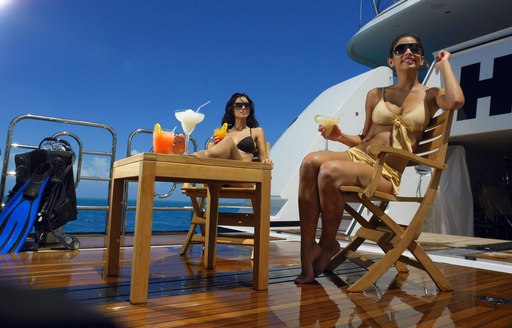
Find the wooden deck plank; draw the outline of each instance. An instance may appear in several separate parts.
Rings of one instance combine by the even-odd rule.
[[[430,278],[422,271],[410,267],[410,274],[399,274],[391,268],[372,288],[361,294],[347,293],[347,284],[357,280],[365,271],[350,263],[344,264],[332,274],[323,274],[317,280],[317,284],[298,286],[292,282],[300,271],[299,246],[297,241],[280,241],[270,246],[269,290],[259,292],[252,289],[252,264],[250,258],[251,248],[243,246],[219,245],[216,270],[206,270],[202,264],[201,247],[195,244],[186,256],[179,256],[181,237],[152,236],[156,246],[152,248],[150,263],[149,299],[147,305],[135,306],[128,302],[132,250],[129,239],[121,254],[120,277],[108,278],[103,275],[104,248],[100,247],[102,240],[84,242],[91,247],[73,252],[69,251],[26,253],[0,256],[0,282],[40,290],[53,295],[63,295],[79,304],[91,306],[124,327],[237,327],[241,326],[262,327],[336,326],[401,326],[480,327],[491,321],[494,327],[509,327],[512,322],[512,303],[496,304],[485,300],[485,296],[512,302],[512,274],[439,263],[439,268],[456,289],[454,293],[440,293]],[[477,243],[466,239],[466,243]]]

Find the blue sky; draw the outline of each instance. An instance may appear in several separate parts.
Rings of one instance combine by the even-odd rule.
[[[210,104],[202,109],[206,116],[192,135],[202,144],[219,124],[226,102],[232,93],[240,91],[249,94],[256,104],[256,114],[269,142],[274,143],[296,117],[325,89],[370,69],[352,61],[345,53],[346,44],[359,27],[359,0],[283,0],[244,1],[240,0],[209,0],[11,0],[0,8],[0,111],[3,115],[0,125],[0,146],[3,152],[8,124],[14,117],[26,113],[102,123],[111,126],[117,133],[117,158],[125,157],[128,134],[138,128],[152,128],[157,121],[168,130],[179,124],[173,116],[176,109],[194,108],[211,99]],[[81,132],[87,148],[104,147],[103,132]],[[101,159],[92,157],[84,165],[84,169],[93,171],[101,166]],[[28,125],[30,133],[23,132],[22,136],[44,137],[45,130]],[[149,151],[151,139],[144,139],[135,146],[137,151]]]

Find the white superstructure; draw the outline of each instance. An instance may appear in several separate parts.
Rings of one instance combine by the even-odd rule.
[[[431,217],[424,227],[434,232],[468,235],[473,235],[473,207],[482,208],[487,218],[512,214],[511,206],[512,182],[512,25],[512,1],[454,0],[450,1],[416,0],[400,2],[378,16],[362,28],[347,45],[347,51],[351,57],[360,62],[371,66],[385,63],[389,42],[397,35],[406,32],[417,33],[426,45],[433,45],[440,48],[427,47],[426,60],[431,63],[436,52],[444,48],[452,52],[452,67],[465,93],[466,103],[457,113],[453,123],[451,143],[454,147],[449,154],[452,168],[444,173],[438,200],[433,208]],[[273,146],[271,152],[275,167],[273,171],[272,197],[281,199],[284,205],[270,218],[273,222],[298,221],[297,193],[298,189],[298,176],[301,160],[308,152],[323,149],[324,141],[317,131],[313,118],[316,114],[329,115],[341,115],[340,128],[348,134],[360,134],[364,121],[364,103],[367,91],[375,86],[385,86],[392,83],[392,70],[382,66],[329,88],[321,94],[299,115],[295,121]],[[428,173],[424,176],[411,168],[404,173],[404,182],[401,188],[421,191],[421,182],[428,178]],[[433,70],[424,83],[430,86],[443,86],[439,73]],[[389,211],[406,219],[413,208],[396,208],[390,207]],[[494,14],[494,22],[479,23],[483,18]],[[345,145],[336,145],[330,141],[330,149],[346,149]]]

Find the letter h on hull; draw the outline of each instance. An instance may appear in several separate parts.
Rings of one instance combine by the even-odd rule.
[[[494,59],[493,77],[485,80],[479,80],[480,63],[478,63],[462,67],[461,72],[460,84],[465,96],[465,104],[463,108],[457,112],[457,121],[472,119],[476,118],[477,102],[478,98],[489,96],[491,97],[489,115],[492,116],[510,113],[512,112],[512,54],[500,57]]]

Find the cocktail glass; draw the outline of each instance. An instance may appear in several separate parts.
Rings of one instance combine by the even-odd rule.
[[[325,136],[329,136],[332,131],[333,127],[339,123],[340,117],[338,116],[332,116],[316,115],[314,118],[315,122],[321,125],[325,128]],[[325,145],[324,150],[328,150],[328,140],[326,137],[325,141]]]
[[[185,110],[179,110],[175,111],[175,115],[176,119],[180,122],[184,133],[186,137],[185,142],[185,154],[190,154],[188,147],[190,135],[193,131],[198,123],[202,122],[204,118],[204,114],[198,112],[190,109]]]
[[[174,138],[174,142],[172,150],[172,153],[176,155],[180,155],[184,153],[185,149],[185,136],[182,134],[175,134]]]
[[[222,127],[214,129],[214,133],[213,135],[219,139],[219,141],[223,139],[228,133],[228,127],[227,123],[224,123]]]
[[[168,154],[172,152],[173,145],[174,141],[174,131],[166,131],[162,130],[159,124],[155,124],[155,127],[153,133],[153,152],[158,153]]]

